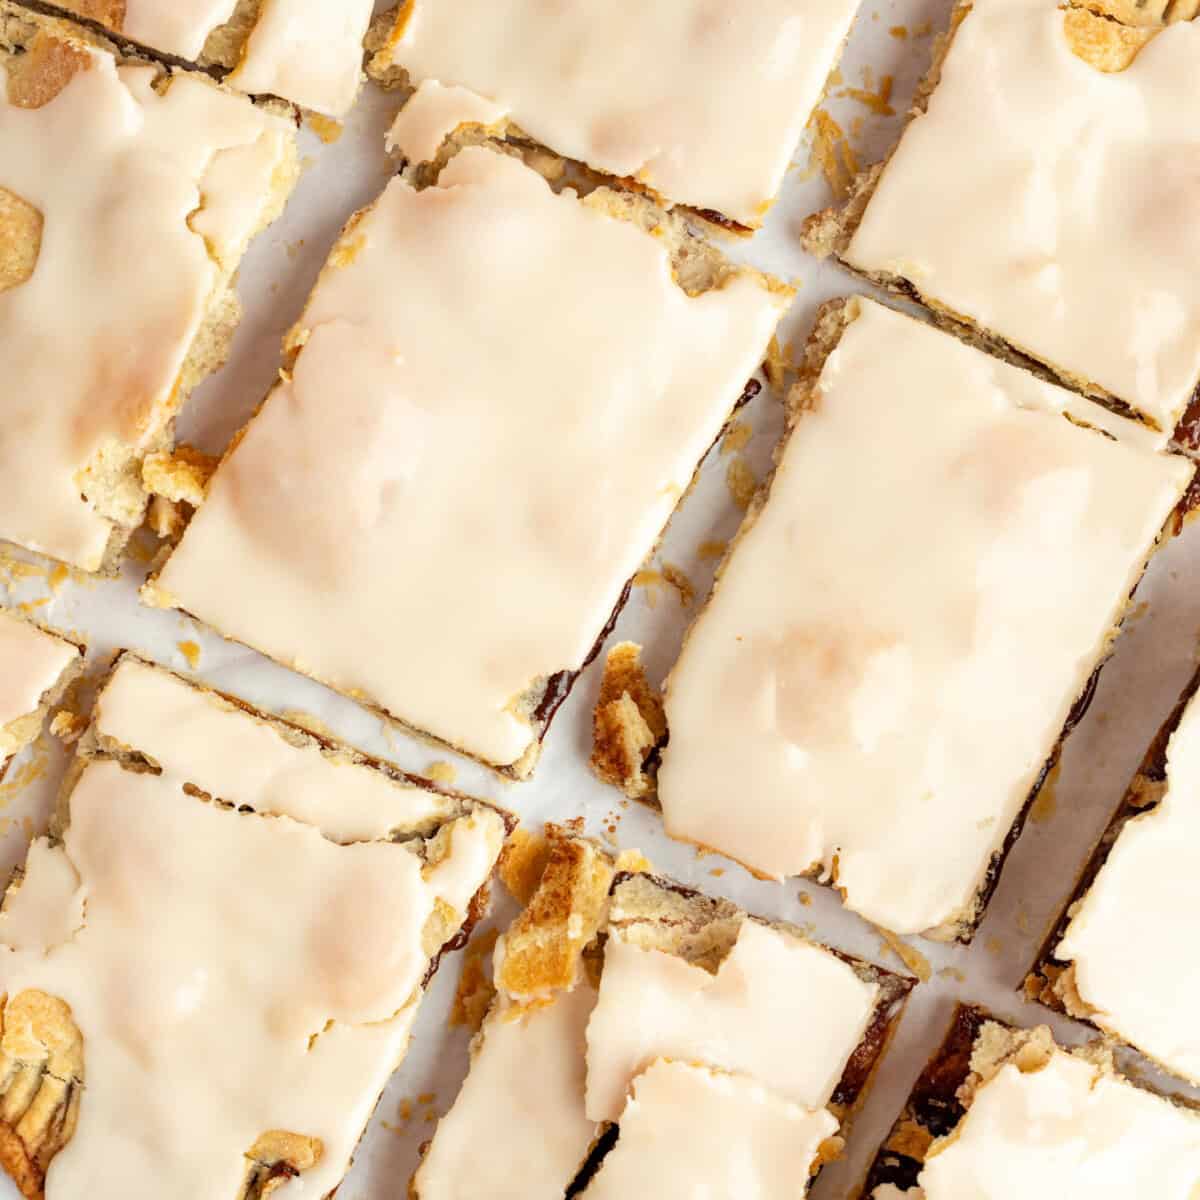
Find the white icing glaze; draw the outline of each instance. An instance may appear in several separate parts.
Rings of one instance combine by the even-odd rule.
[[[557,995],[551,1003],[528,1007],[494,1006],[473,1049],[470,1071],[450,1111],[443,1117],[413,1183],[416,1200],[477,1200],[481,1180],[487,1179],[488,1200],[559,1200],[585,1159],[598,1127],[584,1115],[585,1029],[597,995],[587,984]]]
[[[424,81],[397,115],[386,136],[385,144],[388,151],[397,150],[410,162],[421,163],[432,161],[446,138],[464,125],[495,126],[504,120],[507,114],[504,108],[462,87],[445,86],[434,80]]]
[[[878,994],[878,986],[860,980],[849,965],[824,948],[745,919],[735,943],[715,975],[672,954],[642,948],[622,939],[618,930],[610,930],[598,1002],[588,1027],[587,1115],[597,1121],[619,1119],[632,1080],[658,1058],[670,1057],[747,1074],[786,1099],[818,1109],[827,1103],[871,1019]]]
[[[886,928],[912,934],[970,914],[984,876],[1050,754],[1165,521],[1193,471],[1186,461],[1113,440],[1061,418],[1065,406],[1081,419],[1093,405],[878,304],[864,300],[822,370],[815,409],[799,415],[763,511],[743,533],[668,682],[666,704],[671,737],[657,782],[667,828],[675,836],[714,847],[772,878],[832,868],[849,906]]]
[[[837,1131],[838,1121],[826,1110],[809,1108],[781,1099],[753,1080],[682,1063],[657,1061],[633,1081],[632,1093],[621,1115],[619,1139],[582,1195],[588,1200],[623,1200],[635,1196],[661,1196],[679,1200],[791,1200],[802,1195],[821,1143]]]
[[[1194,116],[1200,105],[1200,23],[1178,22],[1153,40],[1123,72],[1103,75],[1074,55],[1063,33],[1064,10],[1048,0],[978,0],[957,31],[927,112],[910,123],[845,254],[849,262],[866,270],[895,272],[913,280],[922,292],[1065,372],[1102,386],[1171,430],[1200,377],[1200,172],[1200,130]]]
[[[836,59],[857,7],[857,0],[757,0],[752,6],[728,0],[622,0],[603,6],[581,0],[548,5],[542,0],[518,0],[499,5],[483,0],[415,0],[390,56],[418,82],[431,78],[470,89],[499,103],[523,129],[553,150],[615,175],[635,177],[675,202],[714,209],[748,225],[758,225],[780,185],[794,149]]]
[[[395,782],[383,773],[323,754],[316,744],[297,746],[284,739],[276,728],[255,719],[215,695],[192,687],[177,677],[132,659],[121,662],[98,699],[96,729],[123,747],[140,752],[212,795],[252,806],[257,812],[288,816],[321,829],[330,838],[344,842],[385,838],[392,832],[432,826],[458,808],[457,803],[431,790]]]
[[[210,485],[207,498],[159,578],[158,594],[224,632],[495,764],[513,764],[531,745],[534,731],[516,703],[541,678],[581,665],[629,579],[646,555],[759,360],[785,299],[744,274],[693,299],[674,285],[665,248],[631,225],[560,195],[515,159],[472,147],[449,163],[438,186],[418,192],[396,178],[354,229],[350,265],[325,271],[301,324],[310,333],[291,379],[280,383]]]
[[[464,890],[482,885],[498,853],[503,830],[496,814],[484,808],[445,829],[449,858],[426,868],[410,843],[374,842],[339,845],[294,819],[235,812],[188,795],[168,747],[163,775],[133,773],[108,760],[89,764],[70,796],[70,819],[61,848],[40,843],[31,853],[25,881],[0,918],[0,987],[10,998],[31,987],[67,1001],[84,1040],[85,1084],[78,1127],[47,1173],[47,1200],[86,1195],[97,1200],[191,1200],[236,1194],[251,1146],[267,1130],[287,1130],[322,1141],[319,1163],[284,1188],[288,1196],[322,1198],[340,1179],[375,1100],[405,1048],[428,961],[421,936],[440,899],[464,908]],[[62,913],[46,911],[56,896]],[[231,786],[216,789],[235,802]]]
[[[1090,1200],[1129,1200],[1132,1196],[1166,1200],[1193,1200],[1200,1185],[1200,1117],[1076,1057],[1057,1050],[1044,1068],[1024,1074],[1013,1064],[1004,1065],[976,1094],[963,1120],[948,1138],[934,1143],[919,1180],[926,1200],[1027,1200],[1031,1197],[1086,1197]],[[923,1193],[876,1193],[911,1198]]]
[[[199,57],[209,34],[216,28],[230,20],[238,0],[125,0],[124,16],[118,31],[146,46],[192,60]]]
[[[1195,912],[1200,908],[1200,882],[1194,865],[1200,841],[1200,704],[1192,700],[1169,741],[1166,792],[1160,805],[1126,824],[1055,951],[1055,957],[1075,964],[1075,985],[1084,1002],[1096,1010],[1090,1017],[1097,1025],[1131,1043],[1190,1081],[1200,1084],[1200,1032],[1195,1018],[1200,991],[1200,962],[1186,949]]]
[[[373,0],[264,0],[261,12],[251,33],[241,63],[229,77],[229,83],[252,93],[271,93],[330,116],[342,116],[353,106],[362,77],[363,41],[373,13]]]
[[[15,735],[4,732],[6,726],[37,711],[45,697],[71,665],[78,660],[79,652],[76,647],[0,609],[0,768],[6,757],[18,748]]]
[[[38,209],[45,220],[40,253],[32,278],[0,294],[0,344],[4,349],[5,388],[0,403],[0,536],[93,571],[100,565],[111,527],[80,495],[79,472],[111,442],[141,449],[158,438],[176,403],[178,373],[212,296],[228,271],[209,256],[203,239],[210,238],[226,259],[238,256],[264,214],[266,182],[288,152],[292,135],[284,122],[189,75],[176,75],[164,95],[152,89],[152,68],[118,67],[106,53],[88,52],[90,68],[79,71],[53,101],[36,110],[12,106],[0,86],[0,184]],[[226,154],[235,155],[239,171],[231,177]],[[104,280],[103,287],[81,286],[83,277]]]

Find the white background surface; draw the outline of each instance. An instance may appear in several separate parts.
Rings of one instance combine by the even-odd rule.
[[[1054,791],[1013,851],[986,917],[971,948],[914,943],[930,960],[933,978],[915,992],[897,1039],[851,1135],[846,1160],[824,1171],[811,1193],[819,1200],[850,1196],[959,999],[982,1003],[1007,1016],[1051,1023],[1060,1035],[1079,1041],[1088,1031],[1020,1001],[1015,990],[1152,737],[1193,669],[1200,624],[1200,523],[1194,522],[1159,555],[1137,593],[1138,606],[1104,673],[1089,714],[1068,741]],[[117,647],[129,647],[179,670],[188,669],[177,643],[192,640],[201,647],[198,676],[275,712],[305,710],[357,747],[418,772],[434,761],[454,761],[458,787],[506,804],[530,825],[582,815],[590,832],[644,852],[658,868],[689,884],[731,897],[755,912],[796,922],[833,945],[898,968],[877,931],[842,909],[835,894],[803,880],[777,885],[753,881],[738,867],[666,840],[655,815],[596,782],[586,768],[599,664],[585,673],[557,717],[533,782],[509,785],[483,769],[411,739],[353,704],[169,613],[139,607],[134,592],[145,568],[130,567],[121,581],[67,583],[35,615],[59,628],[87,635],[97,662]],[[390,172],[381,140],[399,101],[368,87],[339,141],[325,146],[306,127],[301,140],[309,165],[285,216],[252,248],[238,285],[247,311],[228,367],[202,387],[183,416],[181,435],[218,450],[263,396],[276,370],[280,337],[298,313],[328,247],[347,216],[379,192]],[[466,1067],[467,1034],[446,1025],[462,956],[447,958],[423,1007],[409,1056],[383,1098],[338,1200],[402,1200],[433,1120],[452,1102]],[[894,138],[913,87],[928,60],[932,37],[916,35],[924,22],[943,28],[950,0],[866,0],[843,60],[844,85],[864,87],[863,68],[870,67],[872,92],[883,74],[894,75],[893,116],[877,115],[852,97],[830,98],[824,107],[848,130],[856,116],[863,125],[850,139],[864,164],[873,161]],[[837,267],[817,263],[799,250],[798,221],[831,198],[823,179],[808,175],[808,147],[801,146],[781,201],[756,239],[731,245],[730,253],[798,284],[800,293],[779,337],[800,345],[820,301],[864,287]],[[713,452],[651,567],[670,561],[688,575],[702,599],[711,581],[711,564],[696,557],[701,542],[731,537],[741,516],[724,483],[730,457]],[[57,779],[58,751],[46,740],[12,767],[0,791],[0,871],[20,861],[31,830],[42,828]],[[671,587],[637,587],[613,637],[642,641],[656,682],[667,672],[698,600],[686,610]],[[766,389],[742,415],[755,431],[745,453],[761,478],[782,425],[778,398]],[[51,594],[43,577],[16,578],[0,559],[0,584],[8,579],[8,601],[35,602]],[[21,779],[48,758],[50,769],[24,788]],[[933,530],[912,530],[914,554]],[[404,1121],[401,1102],[410,1101],[414,1115]],[[0,1197],[17,1196],[0,1181]],[[497,915],[508,914],[501,891]]]

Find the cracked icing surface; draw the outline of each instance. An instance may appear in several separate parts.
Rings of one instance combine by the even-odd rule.
[[[417,192],[397,177],[336,248],[294,336],[303,346],[293,373],[277,387],[210,484],[207,498],[157,580],[159,594],[222,631],[495,765],[513,764],[530,749],[536,736],[522,698],[548,676],[580,666],[756,366],[788,296],[743,273],[694,298],[675,284],[664,243],[549,186],[514,158],[472,147],[449,163],[436,186]]]
[[[1123,423],[1092,404],[874,302],[861,300],[821,372],[812,409],[799,414],[764,506],[739,537],[708,606],[694,624],[666,687],[670,736],[657,782],[668,833],[721,851],[772,878],[834,868],[849,907],[896,933],[918,932],[971,918],[993,854],[1000,850],[1098,660],[1161,529],[1193,472],[1187,461],[1150,452],[1140,426],[1132,443],[1118,442],[1063,418],[1062,409],[1116,429]]]
[[[185,793],[186,777],[167,764],[162,775],[134,772],[109,759],[89,762],[70,796],[70,819],[60,845],[35,841],[25,877],[0,918],[0,986],[11,1002],[34,989],[66,1001],[83,1040],[84,1090],[74,1135],[48,1168],[46,1200],[85,1195],[101,1200],[229,1197],[238,1194],[252,1146],[269,1131],[288,1131],[317,1143],[318,1161],[283,1190],[288,1197],[322,1197],[338,1183],[382,1086],[403,1054],[429,960],[428,927],[456,926],[497,856],[504,829],[497,813],[480,808],[450,824],[425,863],[418,843],[362,842],[341,846],[293,818],[236,812]],[[230,800],[254,805],[260,797],[251,782]],[[231,740],[229,754],[236,781],[239,749]]]
[[[781,184],[791,156],[839,54],[858,0],[757,0],[751,6],[731,0],[621,0],[604,6],[585,0],[548,5],[542,0],[521,0],[498,6],[485,0],[418,0],[403,7],[399,34],[386,54],[418,83],[430,78],[469,89],[501,105],[521,128],[553,150],[617,176],[634,177],[671,201],[716,210],[748,226],[758,226]]]
[[[0,403],[0,536],[88,570],[100,567],[113,526],[80,495],[82,473],[102,452],[119,457],[160,441],[178,402],[179,375],[190,347],[207,320],[209,305],[264,215],[275,174],[290,156],[291,134],[284,122],[192,76],[176,75],[164,91],[155,91],[155,68],[117,65],[107,53],[75,50],[83,64],[59,94],[39,108],[18,107],[0,90],[0,183],[43,216],[40,252],[29,280],[0,293],[0,344],[4,349],[5,388]]]

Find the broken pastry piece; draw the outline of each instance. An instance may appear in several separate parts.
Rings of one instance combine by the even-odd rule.
[[[756,500],[665,685],[668,734],[656,787],[669,834],[729,855],[763,877],[812,874],[837,886],[849,907],[890,931],[967,940],[975,928],[1004,856],[1096,670],[1107,654],[1134,587],[1194,472],[1186,458],[1156,452],[1145,428],[872,300],[832,302],[818,318],[773,479]]]
[[[373,14],[373,0],[340,0],[332,4],[316,0],[57,0],[44,6],[70,17],[80,18],[140,47],[215,71],[228,84],[246,93],[274,95],[326,116],[341,117],[354,105],[363,76],[363,42]]]
[[[1070,385],[1152,425],[1165,441],[1178,424],[1200,380],[1200,185],[1193,164],[1200,151],[1200,129],[1193,117],[1200,105],[1200,30],[1194,0],[1176,5],[1123,0],[1063,6],[1050,0],[962,0],[917,99],[912,119],[890,157],[862,176],[845,208],[819,214],[807,224],[806,244],[813,253],[835,253],[844,263],[880,285],[923,300],[944,322],[989,338],[1004,354],[1031,356]]]
[[[0,605],[0,779],[12,757],[36,738],[44,723],[47,714],[82,668],[82,651],[80,646],[25,619]]]
[[[536,140],[551,151],[648,193],[665,203],[683,205],[724,226],[745,231],[759,226],[773,202],[803,131],[840,56],[859,0],[761,0],[750,6],[729,0],[625,0],[615,8],[577,0],[548,7],[539,0],[494,5],[484,0],[405,0],[377,30],[378,49],[368,69],[379,79],[417,89],[418,102],[430,89],[444,101],[446,88],[471,92],[512,123],[508,134],[516,140]]]
[[[624,641],[613,647],[607,655],[599,696],[593,715],[593,748],[590,765],[599,779],[620,789],[631,799],[643,799],[654,785],[647,769],[666,732],[666,724],[661,699],[648,681],[640,660],[641,646]]]
[[[496,1000],[473,1046],[470,1072],[450,1112],[442,1120],[412,1185],[414,1200],[453,1200],[471,1193],[471,1183],[486,1174],[495,1197],[554,1200],[569,1194],[619,1195],[653,1143],[674,1142],[673,1131],[685,1113],[710,1124],[726,1120],[735,1106],[742,1118],[706,1148],[713,1179],[736,1185],[738,1164],[750,1153],[760,1154],[761,1195],[791,1199],[837,1146],[836,1130],[860,1102],[907,997],[911,981],[808,942],[790,928],[758,922],[726,901],[711,899],[654,876],[618,874],[610,893],[613,864],[589,841],[551,828],[549,859],[538,890],[495,949]],[[684,1194],[688,1165],[660,1152],[655,1169],[664,1194]],[[776,1187],[786,1172],[791,1190]],[[728,1188],[712,1195],[746,1196]]]
[[[298,174],[293,131],[286,120],[201,76],[119,58],[68,33],[64,23],[28,18],[6,0],[0,0],[0,353],[6,378],[0,402],[0,537],[88,571],[114,570],[127,540],[143,519],[147,499],[139,471],[144,456],[170,446],[175,415],[193,386],[222,363],[240,312],[231,280],[251,238],[277,216]]]
[[[1086,1197],[1102,1200],[1153,1197],[1157,1200],[1191,1200],[1200,1184],[1200,1112],[1127,1080],[1113,1069],[1110,1053],[1098,1046],[1069,1051],[1056,1045],[1048,1028],[1013,1029],[975,1008],[959,1006],[943,1044],[916,1083],[906,1107],[870,1169],[862,1195],[868,1200],[1025,1200],[1031,1197]]]
[[[754,372],[791,291],[755,272],[735,267],[673,219],[631,194],[556,192],[503,146],[477,145],[460,150],[425,188],[396,177],[373,206],[353,218],[333,249],[302,317],[288,336],[285,374],[218,468],[180,544],[144,595],[150,603],[179,607],[224,633],[514,777],[531,772],[547,726],[623,602],[630,578],[646,558]]]
[[[4,994],[0,1062],[0,1161],[26,1196],[58,1200],[211,1195],[257,1200],[298,1176],[305,1196],[326,1197],[337,1187],[384,1084],[403,1056],[422,991],[441,954],[477,918],[506,827],[498,811],[462,798],[426,790],[358,755],[126,656],[105,686],[66,789],[52,836],[36,840],[0,911],[0,993]]]
[[[1027,993],[1128,1043],[1192,1084],[1200,1084],[1200,1035],[1194,1019],[1200,988],[1200,976],[1193,956],[1179,949],[1191,935],[1192,917],[1200,903],[1200,883],[1193,865],[1200,846],[1200,704],[1194,699],[1200,684],[1198,673],[1151,746],[1120,807],[1094,853],[1026,985]],[[1136,970],[1130,963],[1136,946]]]

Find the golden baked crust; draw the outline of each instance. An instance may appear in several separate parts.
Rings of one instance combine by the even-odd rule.
[[[647,768],[655,751],[661,746],[667,731],[661,697],[648,681],[641,663],[641,647],[631,642],[622,642],[612,648],[607,655],[599,696],[593,715],[593,747],[590,763],[593,772],[604,782],[618,788],[632,800],[646,797],[653,785],[653,779]]]

